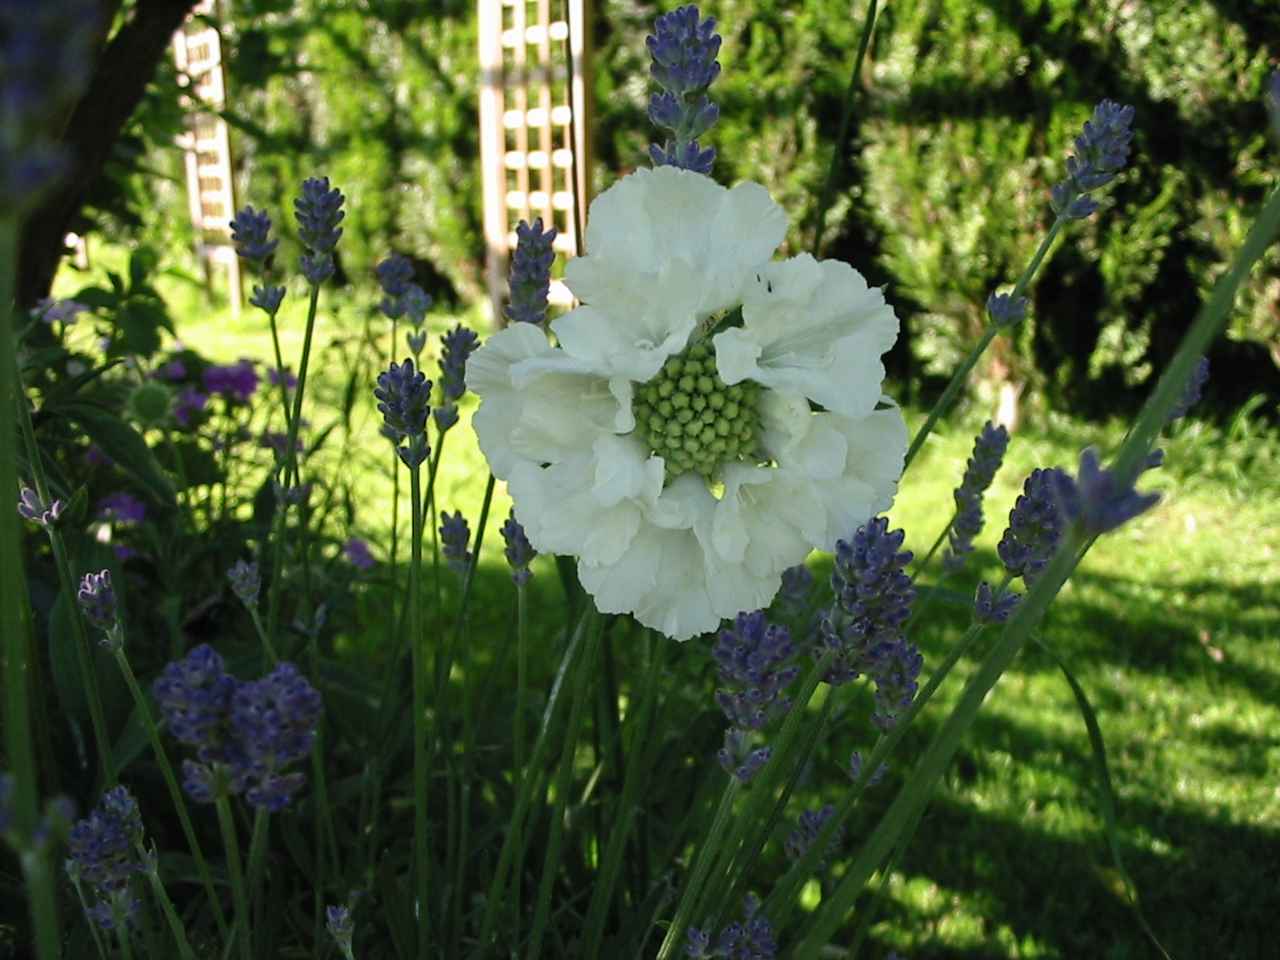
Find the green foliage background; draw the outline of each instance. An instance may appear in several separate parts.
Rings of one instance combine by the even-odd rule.
[[[853,127],[827,220],[825,254],[849,260],[888,288],[908,333],[892,358],[892,372],[926,396],[980,330],[986,294],[1013,281],[1049,223],[1048,188],[1060,175],[1072,139],[1098,99],[1109,97],[1137,106],[1134,158],[1100,215],[1070,231],[1048,260],[1029,322],[991,354],[983,372],[989,385],[1008,380],[1053,407],[1101,417],[1139,403],[1183,331],[1278,168],[1261,96],[1266,76],[1280,57],[1280,8],[1268,0],[1169,0],[1160,4],[1070,0],[895,0],[884,5],[859,85]],[[324,172],[351,197],[341,256],[347,278],[365,282],[374,263],[393,249],[418,258],[439,301],[466,304],[482,295],[475,4],[469,0],[240,0],[225,23],[241,200],[282,214],[302,178]],[[719,179],[762,181],[792,217],[788,254],[809,248],[865,3],[842,0],[721,0],[703,6],[720,20],[723,74],[713,89],[723,114],[713,133]],[[665,4],[618,0],[594,5],[596,190],[646,160],[648,75],[644,36]],[[1280,256],[1272,253],[1246,290],[1228,340],[1215,354],[1214,402],[1233,408],[1258,391],[1280,398]],[[141,195],[172,207],[167,216],[137,218],[145,234],[184,219],[180,189]]]

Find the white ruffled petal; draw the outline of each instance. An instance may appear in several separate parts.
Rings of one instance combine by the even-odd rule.
[[[897,339],[898,321],[879,289],[869,288],[861,274],[846,263],[816,260],[806,254],[762,267],[743,293],[743,327],[716,334],[717,366],[727,384],[751,378],[775,390],[800,393],[829,410],[849,416],[861,416],[873,410],[880,396],[885,371],[880,358]],[[753,363],[746,360],[750,352],[747,340],[759,347]]]
[[[812,519],[821,518],[821,528],[807,530],[812,546],[830,552],[838,539],[847,539],[862,523],[891,506],[904,463],[907,444],[907,429],[900,410],[893,408],[875,411],[862,418],[851,418],[829,413],[813,414],[809,435],[839,435],[846,449],[845,461],[839,474],[833,477],[813,474],[814,465],[825,461],[804,455],[810,452],[803,442],[788,449],[792,456],[779,458],[779,473],[788,474],[797,482],[809,482],[813,501]]]
[[[802,561],[811,548],[813,502],[808,482],[801,476],[768,468],[731,465],[724,469],[724,493],[716,505],[711,531],[711,543],[717,556],[731,565],[742,564],[752,577],[767,581],[779,576],[783,570]]]
[[[495,476],[508,480],[516,462],[557,463],[588,451],[598,436],[634,427],[629,388],[612,383],[581,361],[551,347],[542,331],[527,324],[517,324],[490,337],[467,362],[467,384],[482,400],[473,420],[479,443]]]

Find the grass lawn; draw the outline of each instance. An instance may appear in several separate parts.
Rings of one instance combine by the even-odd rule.
[[[1157,508],[1097,544],[1051,611],[1041,639],[1067,662],[1091,699],[1104,733],[1117,800],[1121,850],[1155,934],[1174,957],[1274,958],[1280,895],[1280,508],[1275,492],[1280,444],[1241,421],[1229,430],[1184,423],[1167,444],[1166,465],[1143,481],[1166,496]],[[1158,955],[1137,924],[1105,840],[1086,729],[1067,683],[1048,654],[1032,646],[997,685],[889,883],[872,934],[872,958],[895,948],[905,957],[1145,958]],[[358,377],[349,429],[336,431],[312,468],[345,478],[358,510],[350,532],[370,539],[380,560],[388,559],[393,468],[390,448],[379,436],[368,380],[388,355],[387,323],[365,302],[338,299],[336,311],[322,307],[307,410],[316,430],[338,417],[351,376]],[[1053,418],[1019,431],[986,503],[988,524],[967,575],[945,585],[958,596],[971,595],[978,574],[997,577],[996,542],[1024,477],[1034,466],[1073,465],[1080,447],[1096,442],[1105,452],[1120,442],[1121,424],[1093,427]],[[891,519],[908,531],[908,545],[922,555],[950,515],[951,498],[981,416],[970,416],[933,440],[905,479]],[[509,505],[500,485],[494,500],[474,607],[475,671],[507,670],[512,597],[496,531]],[[260,314],[250,308],[237,320],[193,307],[178,320],[184,341],[215,359],[268,358],[272,347]],[[437,491],[442,508],[462,510],[475,525],[488,472],[469,429],[469,406],[449,435]],[[845,782],[839,770],[855,747],[868,750],[873,741],[863,694],[841,691],[850,701],[804,788],[806,806],[832,801]],[[846,846],[870,825],[962,686],[972,658],[961,665],[904,743],[889,779],[874,791]],[[707,764],[719,736],[706,651],[695,642],[672,652],[673,670],[693,684],[691,737],[709,731]],[[533,614],[542,657],[535,688],[549,672],[563,608],[554,569],[545,557],[536,563]],[[929,671],[961,633],[965,611],[935,601],[917,632]],[[296,290],[282,321],[284,354],[296,365],[303,325]],[[757,888],[762,895],[783,861],[776,850],[760,865]],[[628,688],[632,656],[619,650],[623,689]],[[823,583],[830,563],[816,556],[811,563]],[[920,582],[935,583],[937,564]],[[436,331],[455,321],[440,316]]]

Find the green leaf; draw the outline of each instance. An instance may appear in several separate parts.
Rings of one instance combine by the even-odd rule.
[[[113,768],[120,774],[149,745],[149,733],[143,719],[140,709],[135,705],[112,747]]]
[[[83,288],[74,295],[73,299],[95,309],[113,309],[119,304],[119,293],[94,286]]]
[[[175,507],[175,491],[169,479],[160,466],[142,436],[133,427],[116,416],[100,408],[85,404],[67,404],[58,409],[58,413],[76,422],[95,443],[120,466],[137,478],[167,509]]]
[[[1098,801],[1103,817],[1107,840],[1115,865],[1129,892],[1132,908],[1141,927],[1156,948],[1166,960],[1171,960],[1141,911],[1137,887],[1124,865],[1120,847],[1114,792],[1108,765],[1104,740],[1096,714],[1083,688],[1060,657],[1041,640],[1037,639],[1037,644],[1058,666],[1071,688],[1089,735],[1098,789]]]
[[[147,283],[151,274],[155,272],[158,262],[158,257],[154,250],[146,246],[140,246],[131,255],[129,261],[129,273],[131,287],[136,288]]]
[[[84,678],[80,669],[75,647],[76,635],[71,619],[72,613],[66,594],[59,592],[50,610],[48,630],[49,655],[52,678],[63,712],[70,718],[77,718],[84,722],[88,712]]]

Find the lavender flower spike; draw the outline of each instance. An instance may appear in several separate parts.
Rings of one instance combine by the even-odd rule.
[[[1014,576],[1021,576],[1029,586],[1040,575],[1062,539],[1064,523],[1057,495],[1058,479],[1066,476],[1059,468],[1035,469],[1024,483],[1024,487],[1009,515],[1009,525],[997,547],[997,553],[1009,573]]]
[[[500,530],[505,543],[504,555],[512,570],[512,579],[519,586],[526,585],[531,577],[529,565],[536,553],[528,539],[523,528],[516,519],[513,508]]]
[[[1009,442],[1008,430],[1002,425],[996,427],[988,420],[976,440],[961,483],[954,493],[956,516],[948,533],[949,547],[943,561],[945,568],[952,572],[963,566],[965,556],[972,552],[975,538],[982,530],[984,523],[982,500],[1001,464]]]
[[[697,6],[689,5],[658,17],[652,34],[645,40],[652,58],[651,75],[662,90],[649,98],[648,113],[652,123],[672,134],[663,145],[651,144],[650,156],[655,166],[669,165],[704,174],[710,173],[715,156],[714,148],[701,149],[697,140],[718,121],[719,109],[706,95],[706,91],[720,73],[717,58],[722,38],[714,33],[715,18],[701,19]]]
[[[300,269],[313,286],[317,286],[333,275],[334,269],[333,252],[343,232],[339,225],[346,214],[341,208],[345,198],[337,188],[330,188],[328,177],[305,179],[300,195],[294,203],[300,238],[308,253],[301,258]]]
[[[242,258],[262,264],[274,253],[278,245],[278,240],[268,238],[273,223],[267,211],[255,211],[252,206],[246,206],[235,215],[231,222],[232,238],[236,253]]]
[[[44,503],[34,489],[23,486],[20,491],[20,495],[17,505],[17,512],[23,519],[47,528],[55,524],[66,507],[61,500],[55,499],[49,504]]]
[[[115,628],[118,617],[116,596],[113,589],[110,571],[105,569],[97,573],[86,574],[81,580],[77,594],[77,601],[86,619],[94,626],[109,632]]]
[[[244,775],[250,783],[244,795],[249,804],[275,813],[284,809],[306,778],[300,773],[283,774],[284,768],[310,753],[323,707],[319,694],[292,663],[282,662],[269,674],[260,680],[240,685],[231,699],[230,726],[236,738]]]
[[[460,576],[465,576],[473,557],[467,548],[470,537],[469,524],[460,511],[451,515],[447,510],[441,513],[440,535],[444,557],[451,568]]]
[[[1089,535],[1096,536],[1113,530],[1154,506],[1161,499],[1158,493],[1139,494],[1131,486],[1122,490],[1113,472],[1101,468],[1097,451],[1091,447],[1082,452],[1077,476],[1074,480],[1062,471],[1055,478],[1055,492],[1059,500],[1062,513],[1068,521],[1079,521]]]
[[[834,805],[828,804],[817,810],[806,811],[800,815],[797,826],[787,837],[784,847],[787,857],[793,861],[802,859],[817,840],[823,828],[832,818],[836,812]],[[829,858],[836,853],[843,838],[844,827],[837,828],[818,864],[818,871],[824,870]]]
[[[782,692],[798,676],[799,668],[788,664],[796,652],[787,628],[768,623],[763,610],[738,615],[732,627],[721,631],[712,652],[723,688],[716,691],[715,700],[731,723],[718,759],[724,769],[742,783],[749,782],[769,758],[769,747],[752,747],[752,733],[760,731],[790,708],[790,701]]]
[[[1104,99],[1096,106],[1091,120],[1086,122],[1082,132],[1075,140],[1076,154],[1067,160],[1068,177],[1053,187],[1051,205],[1056,214],[1067,219],[1085,219],[1098,209],[1098,205],[1088,194],[1109,183],[1126,164],[1133,133],[1131,127],[1135,108]]]
[[[1006,622],[1022,598],[1020,594],[1009,592],[996,596],[989,583],[982,581],[976,590],[974,604],[974,620],[980,624],[994,624]]]
[[[412,359],[406,358],[402,364],[391,363],[388,370],[379,375],[374,393],[384,420],[382,433],[395,443],[401,460],[412,469],[421,465],[430,454],[426,438],[426,423],[429,415],[431,383],[427,381],[424,374],[416,369]]]
[[[349,907],[343,906],[327,906],[326,911],[326,925],[327,929],[345,960],[353,960],[353,948],[352,943],[354,932],[354,924]]]
[[[227,572],[227,578],[230,583],[232,591],[243,604],[251,610],[255,609],[259,598],[261,583],[259,567],[256,561],[246,561],[239,558]]]
[[[911,552],[899,550],[905,538],[904,530],[888,531],[888,518],[876,517],[858,529],[850,541],[838,540],[831,582],[836,601],[820,622],[817,656],[830,649],[837,653],[825,680],[832,685],[846,683],[875,668],[878,648],[897,639],[915,598],[915,589],[904,569],[914,556]]]
[[[546,322],[551,268],[555,258],[554,243],[557,233],[553,227],[544,230],[541,218],[537,218],[532,225],[522,221],[516,226],[517,246],[512,259],[510,278],[510,303],[506,311],[507,320],[514,323],[521,322],[541,325]]]
[[[467,360],[479,345],[479,338],[474,331],[459,325],[442,337],[442,354],[440,368],[440,376],[442,391],[442,403],[432,411],[438,428],[442,432],[453,426],[458,420],[457,402],[465,392],[465,376]]]

